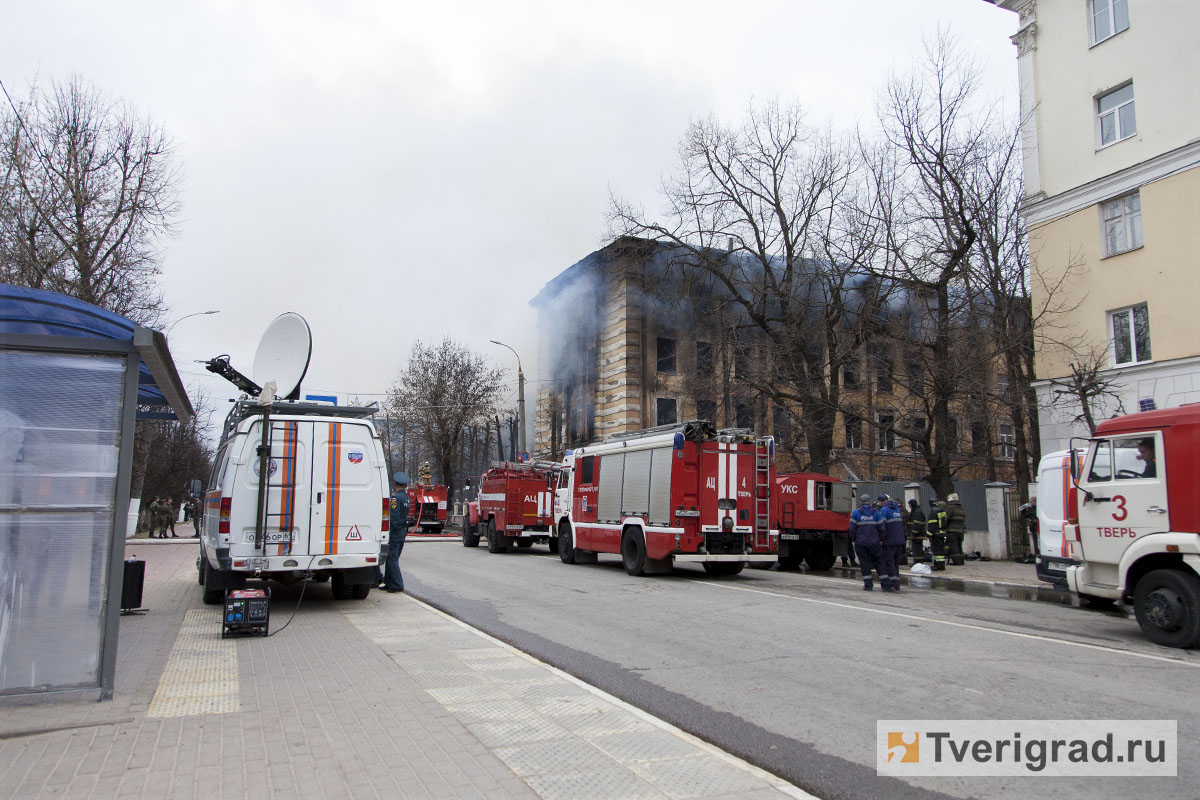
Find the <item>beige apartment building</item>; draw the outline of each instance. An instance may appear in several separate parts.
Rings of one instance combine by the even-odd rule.
[[[1192,0],[987,0],[1019,14],[1019,31],[1011,38],[1016,46],[1021,104],[1026,216],[1034,274],[1034,306],[1059,309],[1041,318],[1035,358],[1043,453],[1066,447],[1070,436],[1086,435],[1078,400],[1061,392],[1075,365],[1096,356],[1113,394],[1098,398],[1093,411],[1097,421],[1117,414],[1200,401],[1200,49],[1200,5]]]

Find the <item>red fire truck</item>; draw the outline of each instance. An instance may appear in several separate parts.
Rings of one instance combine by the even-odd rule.
[[[846,555],[849,516],[852,506],[850,486],[831,476],[815,473],[795,473],[776,476],[776,490],[772,497],[772,529],[778,531],[778,557],[780,569],[796,569],[803,559],[811,570],[828,570],[833,566],[836,555]]]
[[[627,573],[637,575],[669,572],[675,562],[701,563],[709,574],[737,575],[747,562],[775,562],[776,555],[770,551],[770,505],[775,475],[773,444],[771,437],[758,438],[744,429],[718,431],[708,422],[689,422],[610,436],[600,443],[579,448],[564,460],[556,527],[558,553],[564,563],[596,563],[598,553],[620,554]]]
[[[469,503],[464,527],[463,544],[467,547],[477,547],[481,534],[486,535],[489,553],[505,553],[513,543],[522,548],[531,546],[536,542],[548,542],[552,553],[556,551],[557,542],[550,534],[553,524],[553,465],[523,462],[504,462],[495,465],[481,477],[477,499]]]
[[[444,529],[447,518],[447,510],[448,488],[443,485],[427,485],[418,483],[408,487],[407,492],[410,504],[409,508],[408,525],[410,530],[418,523],[423,532],[439,533]]]
[[[1107,420],[1096,426],[1080,470],[1072,463],[1075,481],[1068,499],[1068,518],[1064,532],[1072,561],[1066,568],[1067,586],[1084,598],[1131,602],[1143,633],[1156,644],[1183,648],[1200,646],[1200,411],[1200,403],[1177,408],[1148,411]]]

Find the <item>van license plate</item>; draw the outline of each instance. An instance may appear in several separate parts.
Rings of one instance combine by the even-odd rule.
[[[289,531],[268,531],[265,535],[264,543],[287,543],[292,541],[291,532]]]

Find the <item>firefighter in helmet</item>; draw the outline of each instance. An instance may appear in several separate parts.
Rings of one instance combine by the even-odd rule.
[[[954,565],[961,565],[965,563],[963,544],[966,526],[966,515],[957,493],[951,493],[947,498],[948,503],[946,510],[947,517],[946,532],[950,563]]]
[[[909,499],[908,504],[909,508],[907,526],[907,531],[909,543],[909,556],[915,564],[925,560],[924,543],[927,531],[927,521],[925,513],[923,512],[917,499]]]
[[[930,539],[933,556],[933,571],[942,571],[946,570],[946,535],[947,513],[941,501],[935,498],[930,501],[930,512],[927,524],[927,531]]]

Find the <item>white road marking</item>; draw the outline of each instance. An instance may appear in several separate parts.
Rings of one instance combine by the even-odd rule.
[[[803,602],[895,617],[929,623],[1057,644],[1067,646],[1118,654],[1194,668],[1200,668],[1200,661],[1192,661],[1132,651],[1108,646],[1085,643],[1043,635],[1013,631],[973,624],[933,618],[919,615],[857,605],[797,596],[793,595],[696,579],[683,579],[687,581],[722,589],[732,590],[764,595]]]

